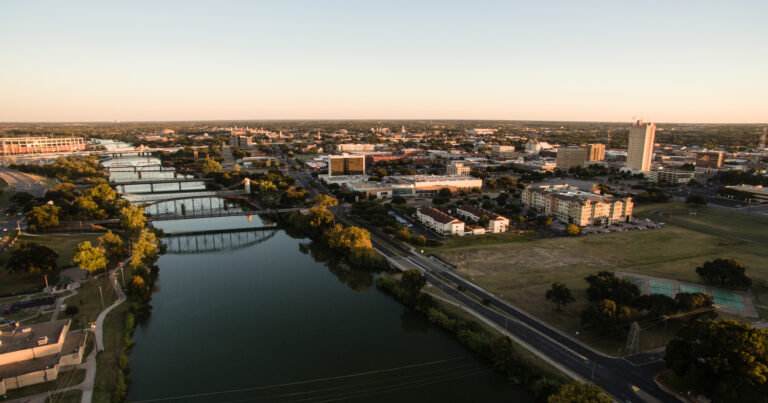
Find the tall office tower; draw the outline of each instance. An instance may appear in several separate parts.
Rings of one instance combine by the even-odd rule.
[[[635,171],[644,172],[650,171],[653,154],[653,149],[655,138],[655,132],[656,126],[652,123],[646,124],[639,120],[632,125],[629,133],[627,157],[627,167]]]

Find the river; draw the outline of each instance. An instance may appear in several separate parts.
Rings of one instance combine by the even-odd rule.
[[[376,273],[352,270],[339,263],[333,253],[307,239],[295,238],[280,228],[274,229],[173,236],[162,239],[170,250],[159,258],[160,273],[149,319],[137,327],[134,337],[135,344],[129,358],[131,384],[128,396],[130,402],[153,401],[216,402],[241,401],[436,401],[445,402],[532,401],[531,395],[510,384],[486,362],[458,342],[453,335],[428,322],[424,316],[411,311],[375,287]],[[243,216],[154,222],[155,226],[169,233],[260,227],[264,225],[259,218]]]

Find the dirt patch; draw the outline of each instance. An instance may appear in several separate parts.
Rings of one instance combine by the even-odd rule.
[[[608,266],[609,262],[593,255],[575,254],[566,247],[536,247],[518,248],[511,254],[509,248],[498,247],[479,249],[469,249],[441,252],[440,256],[447,261],[454,263],[459,270],[467,270],[485,273],[490,273],[500,271],[510,272],[536,270],[553,271],[575,265],[582,265],[598,267]]]

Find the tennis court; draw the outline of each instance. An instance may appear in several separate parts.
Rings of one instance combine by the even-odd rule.
[[[665,295],[673,299],[675,295],[674,288],[674,284],[670,282],[651,279],[649,282],[649,294],[660,294]]]
[[[623,276],[622,278],[630,282],[638,287],[642,294],[644,284],[644,280],[636,277],[627,276]]]
[[[715,303],[720,306],[729,309],[739,311],[744,311],[745,309],[741,298],[738,294],[722,291],[715,289],[714,291]]]
[[[705,293],[706,295],[705,289],[702,287],[683,284],[680,284],[680,292],[683,293]]]

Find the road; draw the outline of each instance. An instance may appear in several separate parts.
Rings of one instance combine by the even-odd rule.
[[[35,197],[43,197],[48,188],[40,181],[31,175],[13,170],[5,167],[0,167],[0,177],[8,183],[10,188],[18,192],[26,192],[31,194]]]
[[[653,401],[676,402],[676,398],[660,389],[653,380],[654,376],[665,367],[661,360],[652,361],[644,365],[635,365],[629,360],[608,356],[594,350],[501,300],[474,284],[454,274],[439,263],[427,257],[408,249],[371,226],[351,219],[348,215],[345,207],[332,208],[339,220],[363,227],[372,233],[371,239],[375,248],[388,257],[396,260],[403,265],[418,269],[424,273],[430,283],[450,295],[462,304],[503,328],[520,340],[526,343],[555,363],[585,380],[593,382],[621,401]],[[460,285],[465,289],[467,294],[455,289]],[[477,301],[490,300],[488,307]]]

